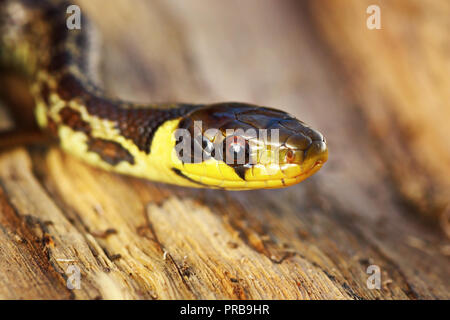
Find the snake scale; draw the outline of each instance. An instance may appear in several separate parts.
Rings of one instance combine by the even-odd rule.
[[[229,102],[209,104],[172,103],[162,104],[137,104],[108,96],[96,84],[95,55],[99,51],[92,22],[82,13],[81,29],[68,30],[66,23],[68,3],[64,1],[44,0],[1,0],[0,5],[0,62],[2,66],[21,71],[30,81],[30,90],[35,101],[35,115],[39,126],[57,137],[64,150],[95,166],[111,171],[157,181],[191,187],[201,187],[237,190],[284,187],[296,184],[318,171],[328,158],[327,146],[323,135],[289,114],[276,109],[243,103]]]

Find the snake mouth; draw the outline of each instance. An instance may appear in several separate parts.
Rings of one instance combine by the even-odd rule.
[[[270,189],[275,188],[282,188],[291,186],[299,183],[319,171],[326,161],[325,157],[314,160],[314,164],[306,170],[296,175],[291,177],[260,180],[243,180],[221,179],[202,176],[198,174],[186,172],[176,169],[173,171],[178,175],[201,187],[234,190]]]
[[[307,170],[298,175],[297,177],[304,177],[302,176],[308,177],[310,176],[319,170],[323,165],[326,161],[322,160],[316,160],[312,166]]]
[[[174,171],[177,175],[189,181],[198,185],[198,187],[203,187],[236,190],[261,189],[280,188],[291,186],[296,184],[308,178],[320,170],[328,158],[328,150],[325,141],[317,140],[312,143],[308,149],[304,151],[305,155],[304,161],[300,163],[293,163],[281,165],[273,165],[279,168],[270,174],[271,168],[260,164],[258,168],[254,167],[245,171],[243,175],[238,178],[236,175],[236,169],[223,163],[219,164],[210,159],[199,166],[194,167],[190,164],[184,164],[183,167]],[[220,166],[219,170],[216,169]]]

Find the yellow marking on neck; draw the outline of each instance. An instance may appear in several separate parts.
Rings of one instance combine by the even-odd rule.
[[[125,138],[116,131],[111,129],[112,121],[106,121],[106,125],[98,126],[92,131],[94,137],[115,141],[128,150],[134,159],[134,164],[124,161],[121,162],[116,165],[112,165],[104,161],[97,153],[89,151],[87,142],[89,138],[85,133],[72,130],[69,126],[59,125],[58,132],[62,147],[65,151],[78,157],[90,164],[106,170],[134,176],[151,180],[193,187],[200,186],[172,172],[172,168],[182,168],[182,163],[178,159],[173,157],[172,151],[176,142],[172,132],[178,127],[179,119],[167,121],[159,127],[155,133],[153,138],[150,155],[141,150],[130,140]],[[99,119],[91,118],[91,125],[99,121]]]

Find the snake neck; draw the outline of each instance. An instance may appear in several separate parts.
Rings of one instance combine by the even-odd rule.
[[[92,134],[92,119],[103,120],[126,139],[130,139],[140,150],[149,154],[153,136],[158,127],[167,120],[179,118],[202,106],[179,103],[153,104],[138,104],[110,97],[98,85],[97,58],[98,52],[98,37],[93,24],[85,15],[81,15],[81,29],[69,30],[66,24],[67,9],[71,4],[66,1],[54,1],[6,0],[0,4],[0,66],[22,70],[31,82],[31,91],[36,101],[36,113],[38,124],[58,136],[58,126],[62,124],[88,135]]]

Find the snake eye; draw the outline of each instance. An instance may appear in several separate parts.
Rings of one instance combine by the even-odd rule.
[[[286,162],[290,163],[294,161],[295,159],[295,154],[293,150],[292,149],[288,149],[286,153],[285,158]]]
[[[227,164],[246,164],[249,160],[250,149],[249,146],[248,141],[241,137],[236,136],[232,136],[227,138],[225,146],[225,152],[226,160],[225,158]]]

